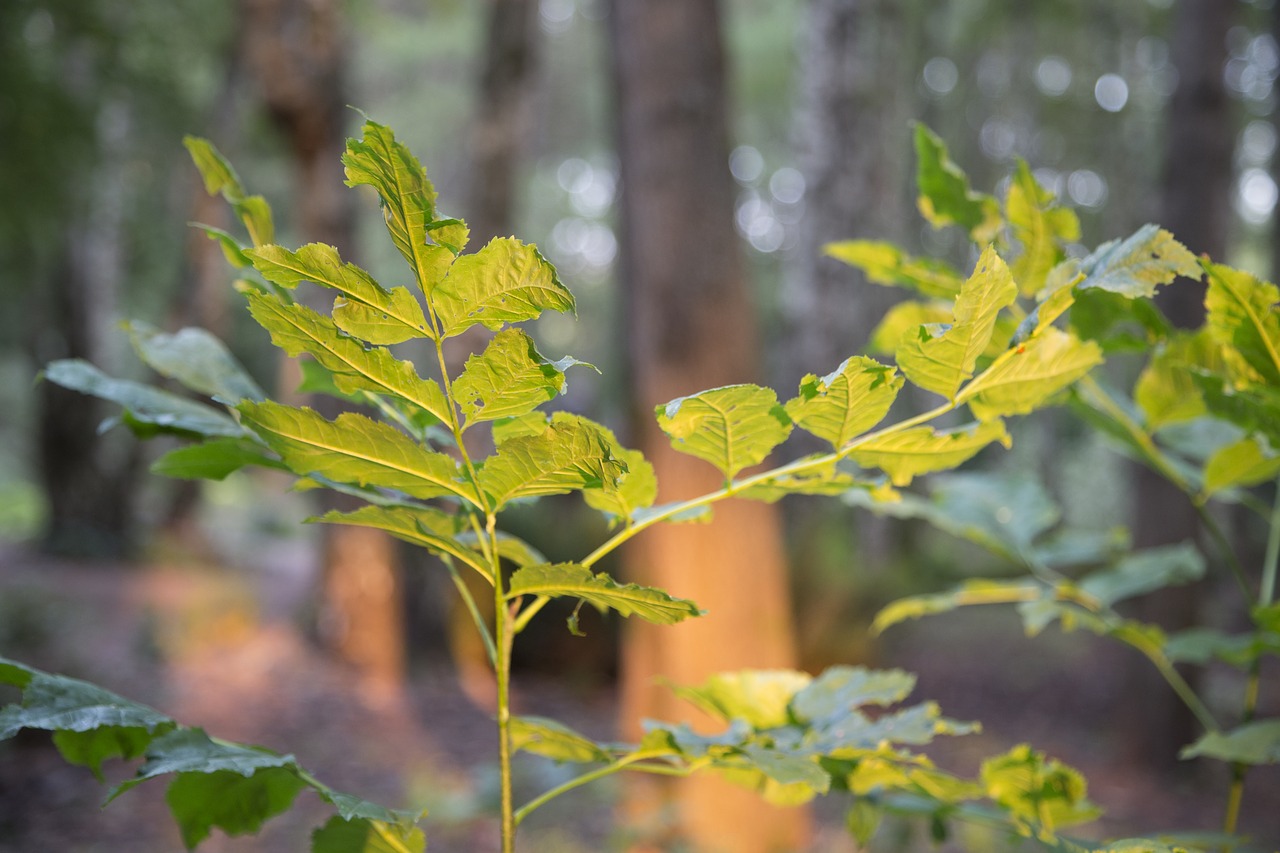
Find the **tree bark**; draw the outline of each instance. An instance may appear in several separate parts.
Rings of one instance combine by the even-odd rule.
[[[297,168],[295,205],[304,239],[337,246],[348,259],[355,253],[352,195],[344,189],[341,156],[345,146],[346,45],[338,0],[241,0],[242,39],[246,65],[255,79],[268,111],[287,137]],[[365,690],[376,699],[393,696],[402,684],[406,659],[404,617],[394,541],[383,533],[360,528],[326,525],[318,628],[322,643],[359,673]],[[332,419],[342,408],[332,397],[315,400],[316,409]],[[355,509],[355,502],[343,495],[328,495],[326,508]],[[309,297],[326,304],[312,306],[327,312],[330,294],[312,292]]]
[[[739,243],[733,225],[734,186],[728,170],[727,100],[718,5],[707,0],[614,0],[611,20],[621,178],[622,276],[638,444],[657,469],[661,502],[687,498],[722,486],[717,471],[673,450],[652,416],[652,406],[689,392],[754,378],[757,369],[754,319]],[[674,684],[698,684],[714,671],[794,666],[791,615],[780,525],[775,508],[756,502],[718,504],[712,525],[671,525],[648,531],[627,547],[624,562],[629,579],[694,599],[709,615],[672,627],[656,627],[632,619],[626,627],[622,658],[622,725],[626,738],[638,739],[641,718],[706,722],[654,680],[660,675]],[[793,849],[801,844],[806,828],[804,812],[769,808],[754,794],[708,775],[675,782],[645,776],[627,791],[629,818],[652,821],[660,813],[674,813],[675,828],[696,850],[747,853]]]

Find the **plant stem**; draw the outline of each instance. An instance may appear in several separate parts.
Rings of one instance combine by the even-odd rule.
[[[489,661],[496,671],[498,664],[498,654],[494,639],[489,630],[473,596],[458,572],[451,559],[445,558],[443,561],[458,592],[465,605],[484,644]]]
[[[1278,565],[1280,561],[1280,477],[1276,483],[1276,492],[1274,505],[1271,516],[1269,534],[1264,559],[1262,580],[1258,603],[1259,607],[1268,607],[1274,599]]]
[[[498,553],[496,530],[496,513],[487,513],[486,528],[489,539],[494,585],[495,631],[494,638],[497,651],[495,670],[497,686],[497,716],[500,782],[501,847],[502,853],[513,853],[516,826],[512,793],[510,717],[510,668],[513,633],[512,615],[505,601],[505,592]]]
[[[662,756],[651,754],[631,754],[612,763],[583,774],[549,790],[522,806],[514,815],[517,825],[532,812],[561,795],[573,789],[624,770],[671,776],[687,776],[701,765],[695,763],[682,767],[663,764],[639,764],[638,762]]]
[[[1197,502],[1193,502],[1201,521],[1209,532],[1246,600],[1250,598],[1252,594],[1243,569],[1228,540],[1218,523],[1203,505]]]

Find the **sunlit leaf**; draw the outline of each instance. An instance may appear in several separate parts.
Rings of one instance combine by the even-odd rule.
[[[916,475],[956,467],[976,454],[994,440],[1008,446],[1010,439],[1002,421],[997,419],[943,431],[924,426],[885,435],[855,446],[849,456],[861,466],[881,468],[896,487],[907,486]]]
[[[248,294],[251,315],[271,333],[273,342],[291,356],[307,353],[316,358],[331,374],[338,389],[345,394],[362,391],[393,395],[420,407],[442,422],[449,422],[451,411],[437,382],[419,376],[411,362],[398,359],[384,347],[365,347],[360,341],[342,334],[331,320],[301,304],[289,304],[268,296]]]
[[[977,264],[974,273],[965,283],[956,301],[953,323],[949,326],[921,326],[903,336],[897,350],[898,366],[909,380],[920,387],[952,399],[965,381],[972,377],[977,360],[992,338],[998,313],[1016,300],[1017,290],[1008,268],[991,247],[987,247]]]
[[[523,716],[513,716],[511,720],[512,749],[538,754],[559,761],[580,763],[609,761],[610,754],[590,739],[557,721],[541,717]]]
[[[1280,471],[1280,455],[1263,446],[1255,437],[1248,437],[1219,449],[1208,461],[1205,468],[1203,494],[1206,498],[1228,487],[1250,487],[1274,479]]]
[[[584,492],[583,496],[588,506],[607,514],[616,520],[634,519],[636,513],[652,506],[657,496],[657,480],[653,466],[639,450],[623,448],[618,456],[626,466],[627,472],[615,490],[592,489]]]
[[[535,319],[547,309],[572,313],[575,309],[574,297],[560,281],[553,266],[533,247],[513,238],[496,238],[476,253],[458,257],[443,280],[431,295],[432,303],[441,321],[441,334],[446,337],[456,335],[477,324],[497,331],[503,324]]]
[[[269,206],[261,196],[247,196],[238,176],[230,165],[211,143],[204,139],[188,136],[183,140],[194,163],[201,174],[206,190],[210,195],[221,194],[244,223],[254,245],[263,245],[271,242],[275,234]]]
[[[925,219],[936,228],[956,223],[967,231],[975,243],[984,244],[992,240],[1001,226],[1000,207],[995,198],[972,190],[966,175],[950,158],[945,145],[939,137],[922,124],[916,124],[914,138],[917,161],[918,208]]]
[[[247,466],[254,465],[283,469],[283,465],[276,459],[265,452],[265,448],[247,439],[220,438],[171,450],[149,466],[152,473],[179,479],[203,479],[222,480],[231,473]]]
[[[735,497],[757,500],[773,503],[789,495],[821,495],[836,496],[843,495],[850,491],[871,488],[873,484],[841,469],[835,459],[827,458],[822,465],[810,465],[800,472],[778,472],[743,489],[734,491]],[[814,459],[818,457],[812,456],[805,459]]]
[[[263,246],[246,252],[257,270],[269,281],[286,288],[293,288],[306,280],[343,294],[333,313],[334,323],[346,332],[374,344],[394,344],[415,338],[431,336],[421,305],[406,288],[385,289],[366,272],[354,264],[342,262],[335,247],[319,243],[311,243],[293,251],[274,245]]]
[[[135,321],[127,326],[135,350],[144,362],[163,376],[174,379],[190,389],[232,406],[243,399],[262,400],[267,396],[217,337],[202,329],[189,327],[172,334],[164,333],[147,324]]]
[[[965,388],[957,400],[967,402],[975,417],[984,422],[1007,415],[1026,414],[1040,407],[1054,395],[1087,373],[1103,361],[1100,347],[1092,341],[1082,341],[1069,333],[1050,327],[1042,330],[1027,341],[1004,355]]]
[[[772,390],[755,385],[743,384],[713,389],[673,400],[656,408],[658,425],[671,439],[672,446],[677,450],[698,457],[716,466],[727,478],[731,478],[744,468],[760,463],[791,431],[791,422]]]
[[[1206,326],[1213,339],[1237,352],[1261,381],[1273,387],[1280,386],[1280,292],[1275,285],[1263,281],[1249,274],[1223,265],[1205,262],[1204,268],[1209,283],[1205,303],[1207,311]]]
[[[1013,276],[1024,296],[1034,294],[1044,286],[1049,272],[1062,258],[1064,245],[1080,238],[1079,220],[1070,208],[1054,206],[1055,195],[1038,183],[1026,162],[1019,159],[1010,186],[1006,204],[1006,215],[1014,237],[1021,244],[1022,252],[1012,266]]]
[[[790,720],[790,705],[796,694],[812,682],[811,677],[805,673],[791,670],[745,670],[713,674],[699,687],[675,687],[678,695],[725,721],[744,720],[756,729],[766,729],[787,724]]]
[[[387,822],[363,818],[345,819],[340,816],[335,816],[312,834],[311,853],[426,853],[426,842],[424,833],[418,827],[407,827]]]
[[[331,511],[310,521],[368,527],[383,530],[400,539],[425,548],[435,553],[450,556],[475,569],[487,578],[491,578],[491,570],[478,550],[463,542],[459,536],[463,522],[462,517],[429,507],[365,506],[350,512]]]
[[[522,568],[512,575],[508,589],[508,598],[524,595],[577,598],[584,600],[596,607],[613,609],[623,616],[636,616],[656,624],[673,624],[702,613],[693,602],[673,597],[662,591],[634,584],[619,584],[606,573],[594,574],[585,566],[569,563]]]
[[[494,336],[483,352],[469,357],[463,370],[452,386],[453,395],[468,421],[484,421],[520,416],[563,393],[566,389],[565,372],[570,365],[582,363],[568,357],[557,362],[546,361],[537,350],[533,340],[523,330],[505,329]]]
[[[139,423],[152,426],[162,431],[173,431],[211,437],[237,437],[245,435],[243,428],[223,412],[210,407],[140,383],[110,377],[88,362],[76,358],[51,362],[42,373],[44,378],[59,385],[119,404]]]
[[[1202,756],[1232,762],[1254,765],[1280,763],[1280,719],[1272,718],[1250,722],[1226,732],[1209,732],[1181,751],[1180,757],[1184,759]]]
[[[252,266],[251,262],[244,253],[244,248],[234,236],[224,230],[208,225],[197,223],[191,223],[192,227],[199,229],[210,239],[218,243],[224,257],[231,266],[237,269],[242,269]]]
[[[1191,420],[1205,413],[1205,403],[1191,372],[1192,367],[1220,372],[1224,366],[1217,346],[1204,331],[1189,335],[1179,335],[1159,344],[1135,385],[1134,399],[1145,416],[1145,425],[1149,431],[1156,431],[1167,425]]]
[[[238,407],[243,419],[274,450],[295,473],[319,475],[340,483],[382,487],[420,498],[453,495],[478,504],[473,488],[465,481],[456,461],[446,455],[426,450],[395,429],[354,413],[343,413],[332,423],[310,409],[298,409],[269,402],[258,404],[245,402]]]
[[[852,357],[843,362],[835,371],[822,377],[811,374],[805,376],[800,383],[799,395],[786,404],[786,413],[795,424],[832,444],[837,450],[882,420],[892,405],[904,382],[892,367],[865,357]]]
[[[1042,596],[1042,587],[1034,581],[1023,580],[1009,581],[996,581],[979,579],[965,582],[955,589],[946,593],[908,597],[893,602],[882,609],[876,616],[872,625],[872,631],[880,632],[900,622],[933,614],[949,612],[963,606],[1015,603],[1034,600]]]
[[[894,305],[884,314],[872,333],[867,349],[871,353],[893,355],[906,332],[916,329],[922,325],[945,325],[953,320],[953,306],[951,302],[932,301],[924,302],[909,300]]]
[[[829,256],[863,270],[869,281],[882,285],[907,287],[925,296],[953,300],[961,288],[964,278],[946,263],[929,258],[914,258],[892,243],[879,241],[852,240],[827,244],[822,251]]]
[[[1100,816],[1100,810],[1087,800],[1087,783],[1078,771],[1025,745],[1018,745],[1005,754],[984,761],[981,771],[981,778],[989,797],[1031,826],[1051,834],[1057,829],[1091,821]]]
[[[1131,299],[1154,296],[1158,286],[1170,284],[1178,275],[1198,279],[1202,273],[1194,255],[1175,239],[1169,232],[1148,223],[1126,239],[1104,243],[1080,263],[1079,270],[1086,275],[1078,290],[1100,289],[1117,293]]]
[[[616,444],[598,426],[583,418],[567,416],[559,418],[540,434],[509,438],[500,445],[496,454],[485,463],[479,474],[479,485],[498,509],[513,499],[563,493],[585,489],[615,489],[626,471],[625,463],[615,456]]]

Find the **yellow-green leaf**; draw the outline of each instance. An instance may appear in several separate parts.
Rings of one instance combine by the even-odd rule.
[[[994,239],[1002,225],[999,204],[995,198],[972,190],[966,175],[950,158],[945,145],[939,137],[922,124],[916,124],[914,137],[917,160],[918,208],[926,220],[937,229],[954,223],[968,231],[974,243],[985,244]]]
[[[934,301],[924,302],[909,300],[895,304],[885,313],[872,333],[867,349],[870,353],[892,355],[907,332],[912,331],[923,325],[937,325],[949,323],[953,317],[953,303]]]
[[[1208,497],[1226,488],[1254,486],[1275,478],[1280,471],[1280,456],[1263,446],[1256,437],[1247,437],[1217,450],[1206,463],[1204,474],[1203,497]]]
[[[851,240],[827,244],[823,249],[824,254],[863,270],[870,282],[888,286],[902,286],[916,291],[925,296],[953,300],[959,292],[964,278],[946,263],[930,258],[914,258],[893,243],[881,241]]]
[[[1205,263],[1204,268],[1208,278],[1208,289],[1205,302],[1207,310],[1206,326],[1214,340],[1235,351],[1263,383],[1280,387],[1280,292],[1275,285],[1261,280],[1247,273],[1219,264]]]
[[[470,356],[461,374],[452,385],[453,394],[468,422],[522,416],[566,391],[565,372],[570,365],[583,363],[567,357],[558,362],[549,362],[538,352],[533,340],[520,329],[506,329],[495,335],[482,353]]]
[[[636,616],[656,624],[673,624],[702,614],[693,602],[672,597],[663,591],[634,584],[619,584],[606,573],[594,574],[586,567],[571,563],[527,567],[519,570],[512,575],[508,591],[508,598],[529,595],[556,597],[579,598],[597,607],[613,609],[623,616]]]
[[[479,501],[454,460],[448,456],[426,450],[392,427],[353,413],[343,413],[332,423],[309,408],[297,409],[272,402],[256,403],[244,402],[238,407],[243,421],[276,451],[293,472],[303,475],[319,475],[340,483],[382,487],[423,499],[451,495],[479,505]]]
[[[355,339],[341,334],[332,321],[301,304],[284,302],[269,296],[249,292],[248,297],[251,315],[271,333],[273,342],[292,356],[305,352],[316,358],[331,373],[338,390],[348,394],[361,390],[393,395],[420,407],[444,423],[451,421],[449,405],[437,383],[419,376],[411,363],[395,358],[387,349],[380,347],[367,348]]]
[[[1148,223],[1128,238],[1104,243],[1080,263],[1079,271],[1085,274],[1085,279],[1078,287],[1082,289],[1096,288],[1117,293],[1130,298],[1154,296],[1157,286],[1170,284],[1177,276],[1199,278],[1201,271],[1194,255],[1175,239],[1172,234]]]
[[[589,506],[612,517],[615,521],[633,519],[635,512],[652,506],[657,496],[657,481],[653,466],[639,450],[623,448],[615,452],[627,467],[627,473],[620,482],[616,490],[589,490],[584,492],[584,499]]]
[[[1045,285],[1048,273],[1064,256],[1063,244],[1080,239],[1079,221],[1072,209],[1052,206],[1056,196],[1037,182],[1026,162],[1019,158],[1006,201],[1006,215],[1016,240],[1021,244],[1022,252],[1012,266],[1012,272],[1022,295],[1033,295]]]
[[[850,455],[853,460],[866,467],[876,467],[885,471],[894,485],[900,487],[908,485],[916,475],[953,468],[968,460],[993,441],[998,441],[1008,447],[1010,440],[1002,420],[996,419],[945,431],[937,431],[925,425],[879,437],[856,446]]]
[[[1134,401],[1144,413],[1146,430],[1153,432],[1169,424],[1191,420],[1204,414],[1206,409],[1203,397],[1191,373],[1192,368],[1204,368],[1220,373],[1225,368],[1218,345],[1212,340],[1206,330],[1202,329],[1194,334],[1181,334],[1159,343],[1150,361],[1139,377],[1134,389]]]
[[[897,364],[909,380],[920,387],[953,399],[962,384],[972,376],[977,360],[987,347],[994,333],[999,312],[1017,299],[1017,289],[1008,268],[990,245],[980,257],[973,274],[965,283],[955,304],[953,324],[949,326],[920,326],[906,333],[897,348]]]
[[[431,302],[441,321],[441,332],[444,337],[456,335],[477,324],[496,330],[504,324],[534,319],[547,309],[565,312],[575,311],[575,299],[560,281],[553,266],[532,246],[513,238],[496,238],[476,253],[457,257],[447,275],[431,294]]]
[[[610,761],[610,754],[590,739],[555,720],[531,716],[512,716],[511,721],[511,731],[512,749],[542,755],[557,761],[580,763]]]
[[[1024,343],[1004,354],[965,389],[957,400],[968,402],[972,413],[981,421],[988,421],[1001,416],[1029,413],[1042,405],[1052,396],[1084,375],[1103,360],[1100,347],[1093,341],[1081,341],[1073,335],[1053,327],[1047,327]]]
[[[1049,840],[1056,829],[1095,820],[1102,812],[1087,799],[1087,785],[1083,776],[1076,770],[1025,745],[1018,745],[1003,755],[989,759],[983,763],[980,775],[988,796],[1009,811],[1012,815],[1038,830],[1041,837]]]
[[[626,472],[625,463],[614,455],[616,444],[597,426],[584,418],[566,416],[559,418],[540,434],[509,438],[500,445],[496,454],[485,462],[479,474],[480,487],[489,497],[495,509],[514,499],[564,493],[584,489],[616,489],[619,480]]]
[[[712,675],[699,687],[676,687],[677,694],[708,712],[726,721],[742,718],[755,729],[766,729],[782,726],[791,722],[790,706],[793,698],[813,681],[807,673],[789,670],[743,670]]]
[[[729,479],[745,468],[762,462],[790,433],[792,426],[789,418],[772,390],[747,383],[712,389],[676,399],[655,408],[659,427],[671,438],[672,446],[677,450],[697,457],[713,464]]]
[[[1280,763],[1280,717],[1251,722],[1226,732],[1211,732],[1204,735],[1193,744],[1183,749],[1179,756],[1184,759],[1203,756],[1221,760],[1255,765]]]
[[[347,513],[332,511],[308,521],[366,527],[382,530],[401,540],[426,548],[435,553],[452,557],[473,568],[492,582],[490,567],[478,551],[470,547],[459,538],[463,523],[462,517],[428,507],[382,506],[369,505]]]
[[[870,358],[858,356],[847,359],[833,372],[822,377],[811,374],[802,379],[797,397],[789,401],[785,407],[787,414],[795,424],[832,444],[838,450],[851,440],[880,422],[890,409],[904,382],[894,369]]]

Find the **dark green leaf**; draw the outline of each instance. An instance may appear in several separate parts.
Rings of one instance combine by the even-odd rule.
[[[78,731],[63,729],[54,731],[52,739],[59,752],[68,763],[89,768],[100,782],[105,780],[100,770],[104,761],[113,758],[131,759],[142,755],[156,733],[144,727],[102,726],[88,731]],[[162,731],[167,727],[161,726],[155,731]]]
[[[220,340],[203,329],[189,327],[172,334],[163,333],[147,324],[134,321],[127,326],[133,344],[141,359],[160,374],[176,380],[191,389],[228,405],[234,405],[243,399],[263,400],[266,394],[235,359]]]
[[[524,567],[512,575],[508,591],[508,599],[524,595],[538,595],[552,597],[579,598],[597,607],[613,609],[623,616],[635,615],[654,624],[673,624],[702,613],[692,601],[674,598],[663,591],[633,584],[619,584],[606,573],[594,574],[586,567],[570,563]]]
[[[256,465],[280,469],[285,467],[276,459],[268,455],[261,446],[244,439],[221,438],[171,450],[149,466],[152,473],[179,479],[204,479],[221,480],[233,472],[247,466]]]
[[[236,770],[180,772],[166,791],[166,800],[179,826],[184,843],[188,850],[194,849],[216,827],[233,836],[256,833],[266,820],[289,809],[297,795],[306,786],[294,770],[281,767],[262,767],[246,775]]]
[[[312,835],[312,853],[426,853],[426,841],[422,830],[416,827],[406,827],[381,821],[361,818],[348,820],[336,815]]]
[[[950,158],[945,145],[939,137],[922,124],[916,124],[914,137],[917,160],[918,207],[925,219],[936,228],[956,224],[964,228],[976,243],[985,244],[994,239],[1001,225],[999,204],[993,197],[972,191],[967,176]]]
[[[697,457],[713,464],[729,479],[745,468],[762,462],[773,448],[790,434],[791,423],[772,390],[755,385],[743,384],[713,389],[673,400],[656,408],[658,425],[671,439],[672,446],[677,450]]]
[[[99,729],[140,729],[153,733],[174,724],[171,719],[150,708],[123,698],[94,684],[74,679],[27,669],[13,662],[5,662],[6,682],[23,686],[23,700],[21,705],[9,705],[0,710],[0,740],[8,739],[24,728],[54,731],[88,732]],[[21,684],[24,673],[27,678],[25,685]]]

